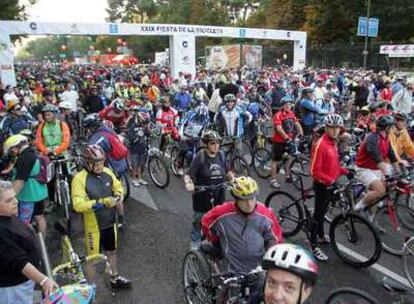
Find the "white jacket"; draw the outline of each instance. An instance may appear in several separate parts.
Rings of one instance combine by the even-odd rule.
[[[212,95],[208,104],[208,108],[210,112],[214,113],[218,113],[217,112],[219,108],[222,103],[222,99],[220,96],[220,89],[215,89]]]
[[[406,114],[410,114],[412,111],[412,101],[413,103],[412,97],[412,93],[405,88],[397,92],[397,94],[393,96],[391,103],[392,108],[396,111],[402,112],[402,113]]]

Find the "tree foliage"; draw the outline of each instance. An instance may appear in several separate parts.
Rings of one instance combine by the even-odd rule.
[[[26,6],[24,5],[19,5],[19,0],[3,0],[1,1],[0,10],[0,20],[23,20],[27,19]],[[33,5],[38,1],[36,0],[29,0],[29,4]]]

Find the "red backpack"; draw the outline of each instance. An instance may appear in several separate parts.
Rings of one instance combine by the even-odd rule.
[[[121,141],[116,134],[110,133],[112,132],[102,131],[106,134],[105,136],[108,140],[111,146],[111,150],[109,153],[109,155],[112,159],[117,160],[121,160],[126,158],[128,154],[128,150],[127,148]]]

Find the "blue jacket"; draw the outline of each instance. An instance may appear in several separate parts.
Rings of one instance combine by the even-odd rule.
[[[305,98],[303,98],[300,102],[300,109],[302,120],[302,124],[305,126],[312,126],[316,124],[315,118],[316,118],[315,114],[324,114],[328,113],[328,112],[319,108],[312,100]]]
[[[174,101],[175,99],[175,104],[174,108],[178,111],[184,111],[188,110],[191,104],[192,98],[190,94],[186,93],[178,92],[175,96]]]

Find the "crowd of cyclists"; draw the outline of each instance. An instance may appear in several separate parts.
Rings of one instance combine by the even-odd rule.
[[[132,282],[118,273],[116,264],[117,230],[127,228],[127,217],[124,202],[127,187],[121,183],[122,176],[128,176],[133,187],[145,187],[144,171],[150,148],[154,147],[176,165],[175,173],[183,178],[185,190],[192,194],[194,216],[189,241],[191,249],[200,250],[205,242],[213,243],[214,253],[225,261],[221,266],[223,271],[249,272],[261,263],[267,271],[266,277],[252,283],[252,291],[264,291],[264,303],[303,303],[309,296],[318,273],[315,259],[326,262],[329,258],[320,245],[331,242],[324,232],[324,219],[335,183],[341,175],[354,174],[367,190],[353,208],[371,220],[373,211],[369,207],[385,194],[384,178],[409,166],[414,154],[411,125],[414,83],[402,76],[364,70],[328,69],[306,69],[298,73],[285,66],[275,68],[207,70],[200,68],[195,76],[182,73],[174,79],[167,68],[152,66],[46,65],[17,65],[17,86],[0,86],[0,107],[1,177],[11,181],[18,203],[17,217],[27,225],[35,222],[39,230],[46,236],[47,223],[44,214],[52,211],[57,203],[55,178],[49,169],[56,160],[67,159],[62,168],[71,185],[70,200],[74,211],[83,214],[87,254],[105,251],[112,270],[111,284],[113,288],[130,288]],[[300,165],[311,174],[315,196],[313,216],[315,224],[311,232],[309,252],[301,247],[285,243],[277,214],[257,201],[258,184],[248,168],[254,164],[260,130],[267,129],[265,148],[269,150],[269,159],[259,159],[269,170],[268,188],[279,189],[294,181],[291,170],[294,152],[309,154],[309,162]],[[0,270],[0,288],[17,286],[16,281],[7,283],[7,271],[22,271],[23,263],[6,270]],[[262,295],[252,292],[252,303],[260,303]],[[171,145],[178,147],[178,153],[173,160]],[[43,286],[48,279],[40,276],[36,282]],[[235,199],[226,202],[227,188]],[[77,159],[79,167],[70,166]]]

